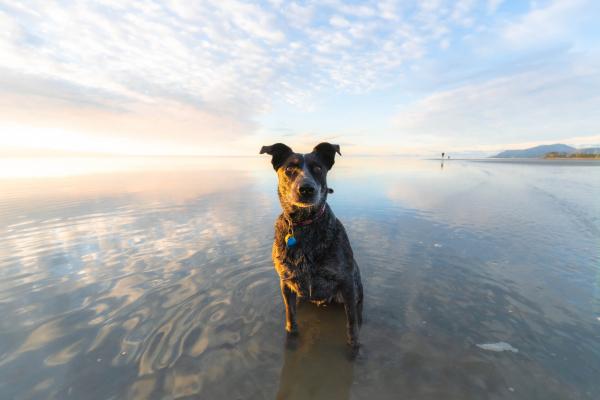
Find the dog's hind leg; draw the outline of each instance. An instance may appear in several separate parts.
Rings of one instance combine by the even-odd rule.
[[[285,307],[286,317],[286,331],[290,334],[295,335],[298,333],[298,329],[296,319],[296,294],[282,281],[280,281],[280,286]]]

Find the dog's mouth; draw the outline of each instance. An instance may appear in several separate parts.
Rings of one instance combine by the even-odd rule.
[[[298,202],[294,204],[294,205],[299,208],[309,208],[315,206],[315,204],[313,203],[302,203]]]
[[[295,195],[293,199],[294,206],[295,205],[299,207],[310,207],[314,206],[318,204],[320,200],[320,192],[318,191],[310,195]]]
[[[293,202],[295,206],[307,208],[305,207],[311,207],[317,205],[316,198],[312,199],[308,199],[298,198]]]

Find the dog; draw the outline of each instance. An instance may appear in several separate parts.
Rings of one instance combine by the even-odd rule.
[[[336,217],[327,203],[327,194],[333,192],[327,185],[327,173],[334,165],[336,153],[341,155],[339,144],[319,143],[311,153],[304,154],[296,153],[283,142],[261,147],[260,154],[268,154],[272,156],[271,162],[278,177],[278,195],[283,211],[276,220],[272,257],[279,278],[286,316],[285,328],[288,334],[294,336],[298,334],[298,328],[296,320],[296,299],[306,300],[318,304],[334,302],[343,304],[345,309],[347,342],[351,349],[358,349],[359,345],[358,330],[362,323],[363,291],[359,268],[354,258],[352,249],[344,227]]]

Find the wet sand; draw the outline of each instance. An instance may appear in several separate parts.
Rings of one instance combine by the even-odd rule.
[[[347,229],[365,284],[365,320],[361,333],[362,349],[356,361],[349,361],[344,343],[344,316],[341,307],[299,307],[300,337],[292,344],[284,336],[284,316],[277,278],[270,260],[273,223],[279,211],[273,172],[267,159],[156,161],[146,170],[143,163],[130,170],[82,170],[76,175],[61,173],[37,178],[3,177],[0,214],[0,398],[103,399],[109,398],[346,399],[595,399],[600,397],[600,247],[600,168],[589,168],[587,160],[525,162],[449,160],[441,169],[439,161],[341,157],[330,174],[331,206]]]

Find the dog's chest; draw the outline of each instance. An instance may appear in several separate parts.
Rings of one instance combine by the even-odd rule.
[[[306,256],[294,257],[295,253],[290,252],[289,256],[284,258],[276,267],[282,281],[301,297],[316,302],[326,302],[330,301],[336,296],[338,289],[338,284],[335,271],[330,266],[321,264],[308,259]]]
[[[293,246],[287,248],[285,238],[288,233],[292,233],[291,229],[284,219],[280,218],[276,227],[275,240],[273,250],[273,259],[275,263],[275,267],[282,281],[298,295],[303,298],[316,302],[328,301],[335,297],[338,290],[340,277],[339,266],[334,263],[329,255],[336,250],[335,241],[336,229],[334,217],[326,213],[323,218],[308,226],[295,228],[293,232],[298,242]]]

